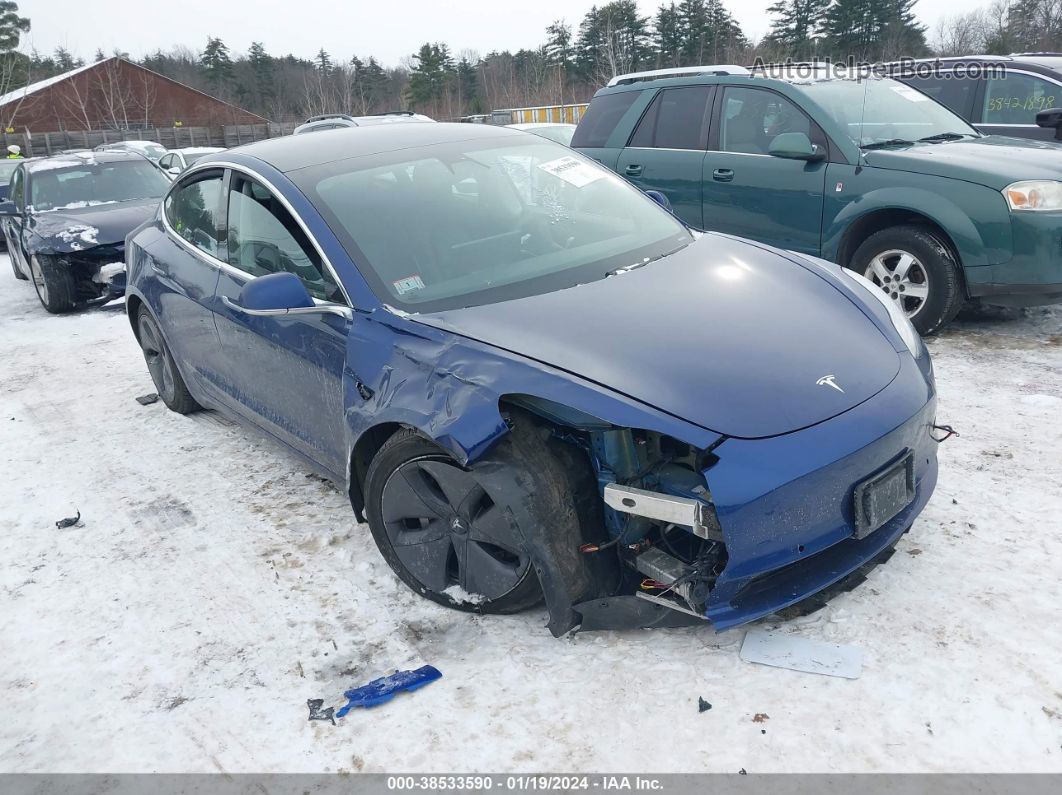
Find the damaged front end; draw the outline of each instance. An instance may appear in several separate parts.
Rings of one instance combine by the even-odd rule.
[[[779,437],[752,440],[724,437],[702,450],[658,432],[617,427],[580,413],[529,397],[514,401],[546,419],[555,439],[580,450],[592,469],[600,502],[600,539],[580,543],[579,553],[612,572],[611,580],[599,579],[596,589],[582,589],[571,605],[580,631],[692,625],[708,620],[717,632],[799,604],[819,606],[843,586],[854,586],[869,569],[888,558],[891,548],[927,504],[936,483],[935,398],[912,360],[903,369],[880,405],[865,404],[826,423]],[[866,524],[867,490],[892,472],[906,473],[906,495]]]
[[[516,397],[511,401],[545,419],[556,440],[581,452],[580,459],[589,462],[593,472],[595,492],[600,501],[598,539],[579,544],[578,552],[592,562],[598,577],[597,588],[581,591],[588,598],[571,605],[581,631],[695,624],[704,621],[708,597],[728,560],[723,535],[703,472],[715,458],[711,450],[700,450],[659,432],[618,427],[565,407],[529,397]],[[594,536],[594,527],[583,535]]]
[[[64,271],[70,275],[74,290],[74,299],[77,304],[99,300],[110,300],[124,295],[126,284],[126,271],[122,244],[112,245],[102,245],[86,249],[57,253],[37,253],[33,255],[38,258],[43,270]]]

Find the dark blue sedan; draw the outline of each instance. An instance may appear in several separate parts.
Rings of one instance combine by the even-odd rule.
[[[908,321],[879,289],[837,266],[724,235],[693,233],[646,195],[579,153],[530,134],[487,126],[424,124],[333,131],[258,143],[200,160],[173,183],[156,218],[132,233],[127,248],[129,316],[160,396],[177,413],[215,408],[267,433],[347,489],[355,516],[367,523],[384,558],[404,582],[427,599],[468,611],[509,614],[545,600],[552,631],[710,622],[722,630],[851,582],[887,554],[928,502],[936,481],[935,390],[929,355]]]

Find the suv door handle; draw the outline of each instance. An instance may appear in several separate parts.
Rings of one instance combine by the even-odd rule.
[[[640,176],[642,172],[642,166],[635,164],[630,164],[625,167],[625,174],[628,176]]]
[[[733,169],[720,168],[713,171],[713,179],[717,181],[726,182],[732,181],[734,177],[734,173]]]

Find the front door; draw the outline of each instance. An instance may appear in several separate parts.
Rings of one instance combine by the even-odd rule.
[[[323,262],[321,255],[282,203],[264,185],[234,170],[229,185],[227,260],[217,286],[216,318],[222,353],[228,364],[225,388],[234,407],[274,435],[340,477],[345,473],[347,457],[342,378],[351,320],[334,314],[319,314],[266,317],[248,315],[239,310],[240,293],[249,279],[283,270],[297,274],[315,300],[346,304],[340,288]]]
[[[719,103],[711,141],[714,145],[703,160],[703,228],[749,238],[782,248],[815,255],[819,254],[826,165],[826,161],[810,162],[770,156],[771,140],[783,133],[802,132],[824,151],[828,151],[826,137],[819,127],[789,99],[767,89],[726,86]]]
[[[686,223],[697,229],[703,229],[702,204],[702,166],[708,139],[710,111],[716,87],[703,85],[661,90],[643,114],[626,148],[621,152],[616,171],[642,190],[658,190],[668,197],[674,213]]]

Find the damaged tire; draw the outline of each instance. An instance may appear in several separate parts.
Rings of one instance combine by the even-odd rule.
[[[502,614],[518,612],[542,601],[541,589],[529,555],[513,522],[509,505],[492,497],[474,471],[464,468],[438,446],[412,430],[402,430],[389,439],[373,459],[366,475],[366,512],[373,537],[387,563],[410,588],[430,600],[463,611]]]
[[[169,349],[157,324],[146,307],[141,307],[138,317],[138,339],[153,382],[160,397],[169,409],[180,414],[186,414],[199,410],[200,406],[189,392]]]
[[[934,333],[954,318],[964,303],[964,291],[959,267],[948,245],[926,226],[906,225],[887,228],[872,235],[859,246],[847,267],[862,274],[885,292],[905,313],[920,334],[925,335]]]
[[[50,313],[57,314],[72,310],[75,306],[76,288],[74,278],[67,268],[57,264],[50,258],[31,253],[29,260],[29,267],[35,289],[42,306]]]

